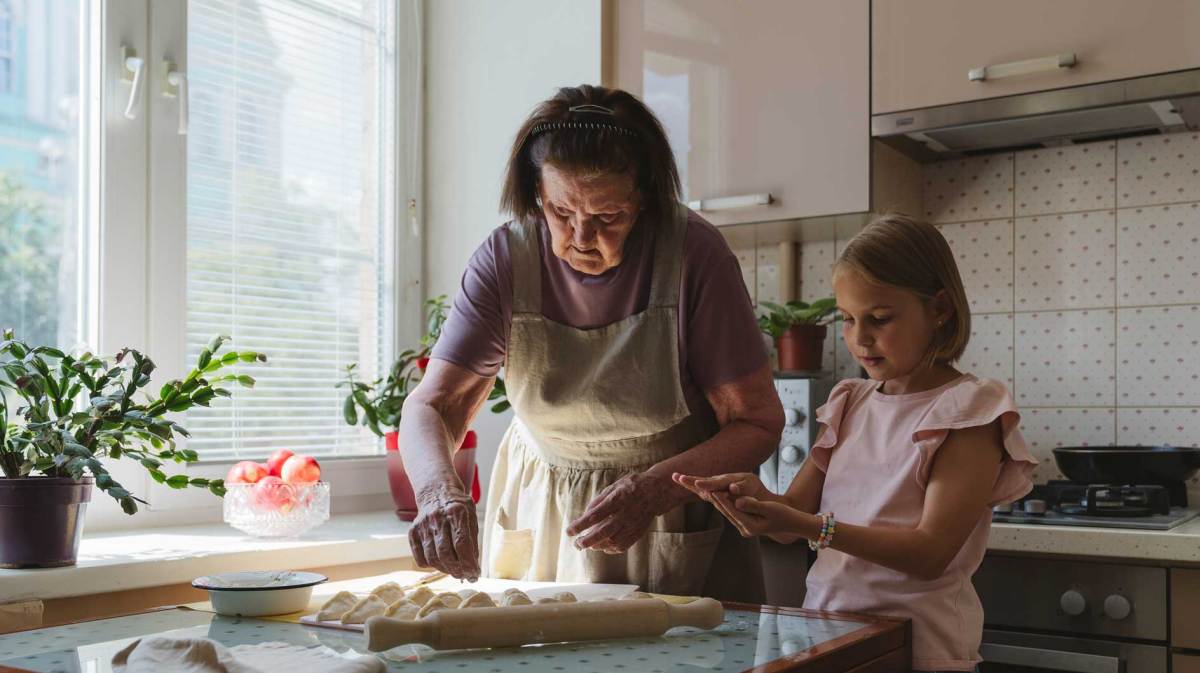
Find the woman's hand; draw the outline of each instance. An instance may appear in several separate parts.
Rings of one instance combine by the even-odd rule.
[[[568,536],[583,534],[574,541],[577,549],[593,549],[607,553],[616,554],[624,552],[647,532],[654,517],[667,511],[677,504],[679,492],[665,479],[642,472],[626,475],[605,489],[594,498],[582,515],[569,524],[566,530]]]
[[[704,478],[675,473],[672,477],[674,481],[710,503],[735,526],[743,537],[766,535],[784,543],[790,543],[810,532],[814,523],[819,531],[820,518],[790,507],[785,499],[770,492],[756,475],[749,473],[736,473]]]
[[[449,574],[456,578],[475,582],[480,576],[478,520],[473,500],[455,484],[438,487],[419,497],[418,514],[409,532],[409,539],[417,567],[431,567]]]

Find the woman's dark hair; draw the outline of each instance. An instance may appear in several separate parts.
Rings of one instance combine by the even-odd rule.
[[[542,166],[548,163],[566,172],[588,174],[630,174],[642,199],[643,211],[654,220],[673,212],[680,200],[681,186],[675,161],[663,127],[651,111],[634,96],[622,90],[588,85],[561,88],[553,97],[539,104],[517,132],[509,158],[500,203],[501,209],[519,220],[540,214],[538,196]]]

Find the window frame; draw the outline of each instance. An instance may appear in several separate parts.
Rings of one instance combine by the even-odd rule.
[[[155,381],[179,377],[186,372],[186,136],[178,134],[178,102],[164,95],[165,60],[173,61],[180,72],[187,74],[187,0],[127,0],[121,3],[100,3],[100,16],[88,25],[98,44],[92,51],[95,63],[90,81],[99,86],[100,114],[98,185],[99,221],[92,223],[96,242],[91,251],[94,274],[90,341],[104,354],[126,346],[142,347],[158,364]],[[416,0],[396,8],[395,123],[395,219],[383,244],[391,246],[393,298],[389,305],[393,354],[421,336],[424,267],[422,193],[422,64],[423,0]],[[109,464],[116,479],[151,505],[133,517],[125,516],[111,499],[98,492],[87,517],[89,531],[220,521],[221,501],[202,489],[174,490],[153,482],[141,466],[120,459]],[[321,458],[323,478],[331,483],[334,511],[358,511],[392,507],[388,480],[381,478],[388,457],[380,455]],[[146,80],[135,120],[123,116],[131,86],[122,80],[121,46],[133,47],[146,61]],[[173,470],[190,476],[221,478],[235,460],[201,462]]]

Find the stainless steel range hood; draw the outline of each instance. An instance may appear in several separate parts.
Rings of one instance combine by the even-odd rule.
[[[1111,138],[1200,128],[1200,69],[1158,75],[872,116],[872,136],[924,163],[959,156],[1019,148],[1060,145]]]

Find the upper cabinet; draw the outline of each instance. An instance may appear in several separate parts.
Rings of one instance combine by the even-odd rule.
[[[1126,0],[872,0],[872,112],[876,114],[1094,83],[1200,67],[1200,3],[1195,0],[1154,0],[1142,2]]]
[[[641,96],[664,124],[675,153],[687,201],[714,224],[725,225],[867,211],[870,207],[869,0],[757,0],[751,3],[722,0],[616,0],[609,5],[608,82]],[[769,193],[771,204],[761,203]]]

